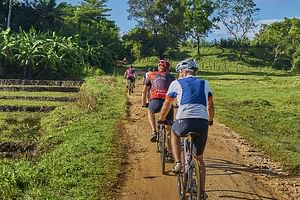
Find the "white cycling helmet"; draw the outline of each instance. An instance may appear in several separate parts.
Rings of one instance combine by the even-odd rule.
[[[187,59],[185,60],[184,60],[180,62],[176,65],[176,72],[180,72],[183,69],[190,69],[195,71],[199,68],[198,67],[196,63],[195,59]]]

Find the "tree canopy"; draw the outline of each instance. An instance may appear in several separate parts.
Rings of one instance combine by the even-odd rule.
[[[260,30],[255,36],[254,40],[257,44],[265,46],[271,49],[273,53],[273,66],[276,68],[289,68],[293,63],[287,60],[293,59],[293,55],[296,51],[300,44],[300,19],[294,18],[288,19],[290,18],[285,18],[283,21],[277,22],[267,25],[263,25]]]

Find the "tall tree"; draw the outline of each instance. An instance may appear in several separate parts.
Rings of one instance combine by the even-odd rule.
[[[184,17],[185,25],[187,26],[187,30],[190,35],[197,41],[197,54],[199,57],[200,53],[200,42],[201,38],[206,36],[208,32],[214,25],[214,21],[216,21],[216,18],[211,18],[210,20],[210,17],[213,13],[216,6],[215,5],[211,0],[183,0],[183,4],[186,9],[185,8]]]
[[[153,35],[154,41],[154,46],[157,53],[160,58],[163,58],[166,51],[169,49],[175,48],[183,37],[185,33],[185,28],[183,22],[183,18],[184,8],[180,0],[128,0],[129,8],[129,19],[133,19],[137,21],[139,27],[149,30]]]
[[[243,44],[247,41],[248,37],[247,34],[251,32],[256,26],[254,17],[258,13],[260,9],[256,7],[256,5],[253,0],[217,0],[218,8],[218,16],[223,25],[225,26],[228,32],[238,46],[240,54],[239,55],[240,59],[243,59],[243,55],[244,51]]]

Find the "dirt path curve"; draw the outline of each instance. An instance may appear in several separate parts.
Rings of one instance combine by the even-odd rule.
[[[268,159],[260,152],[254,149],[244,141],[235,133],[223,125],[217,123],[209,129],[209,137],[207,147],[205,153],[205,158],[207,166],[207,192],[211,200],[226,199],[263,199],[261,200],[274,199],[280,200],[287,199],[300,199],[300,189],[299,179],[292,179],[287,182],[286,174],[281,171],[279,167]],[[156,152],[154,144],[149,142],[150,127],[147,120],[146,109],[141,107],[141,95],[142,85],[140,79],[133,95],[129,96],[128,103],[129,115],[128,120],[124,125],[124,135],[128,143],[127,150],[127,161],[123,162],[125,169],[125,179],[118,199],[125,200],[178,200],[176,182],[176,178],[171,171],[172,164],[167,164],[168,175],[161,175],[159,156]]]

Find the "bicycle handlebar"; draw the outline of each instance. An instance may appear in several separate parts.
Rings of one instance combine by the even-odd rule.
[[[162,120],[164,121],[158,120],[157,123],[160,124],[167,125],[171,125],[175,122],[174,121],[170,120]]]

